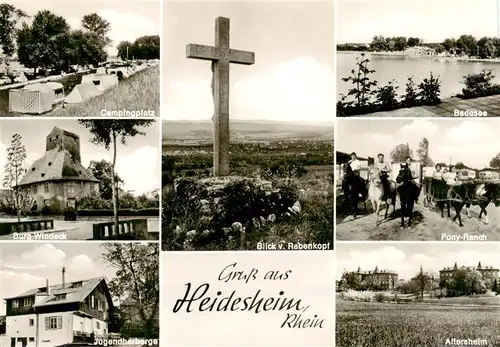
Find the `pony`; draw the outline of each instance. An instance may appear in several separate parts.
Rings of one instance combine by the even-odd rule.
[[[455,215],[452,219],[452,223],[458,219],[459,227],[464,227],[461,216],[461,212],[464,206],[468,209],[474,201],[478,201],[476,198],[476,185],[472,182],[464,182],[459,185],[449,186],[444,180],[433,180],[433,187],[437,204],[440,207],[442,219],[444,216],[444,210],[447,206],[447,214],[448,218],[451,218],[451,211],[452,206],[455,211]],[[468,214],[470,216],[469,211]]]
[[[469,209],[471,205],[476,205],[480,207],[479,219],[485,223],[485,224],[489,224],[488,213],[486,209],[489,204],[492,203],[498,208],[500,205],[500,185],[497,183],[493,183],[481,183],[476,190],[476,195],[474,200],[466,202],[465,206],[468,217],[470,218],[470,213]],[[484,219],[482,218],[484,214]]]
[[[380,170],[377,168],[371,168],[369,171],[368,182],[368,197],[373,207],[376,212],[376,225],[378,225],[379,219],[379,214],[381,202],[385,202],[386,206],[385,214],[385,218],[388,218],[389,204],[389,198],[393,207],[393,212],[395,211],[396,197],[396,187],[394,183],[389,182],[389,190],[384,198],[384,189],[382,180],[380,176]]]
[[[344,193],[346,206],[352,205],[353,211],[353,217],[356,218],[358,214],[358,206],[360,201],[362,201],[364,205],[364,214],[367,210],[366,208],[367,190],[366,183],[364,179],[358,175],[354,173],[352,169],[349,164],[346,164],[344,170],[344,177],[342,183],[342,188]]]
[[[413,217],[413,211],[414,205],[417,200],[420,193],[420,189],[413,181],[414,178],[411,171],[410,167],[401,164],[399,172],[396,181],[399,185],[397,188],[397,192],[399,196],[400,200],[401,208],[401,226],[402,230],[405,227],[404,218],[408,216],[408,226],[410,229]]]

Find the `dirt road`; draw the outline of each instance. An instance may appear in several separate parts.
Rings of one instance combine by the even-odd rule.
[[[463,209],[461,214],[464,227],[459,227],[458,222],[447,218],[447,212],[443,213],[446,218],[442,218],[438,208],[434,211],[425,206],[422,201],[415,205],[413,226],[402,230],[400,226],[400,205],[398,200],[396,204],[396,210],[393,214],[391,206],[388,218],[384,220],[385,205],[382,206],[378,226],[376,224],[376,216],[368,202],[367,205],[368,213],[354,219],[352,215],[342,217],[337,206],[336,240],[344,241],[351,240],[393,240],[408,241],[431,240],[464,241],[500,241],[500,211],[491,204],[487,207],[489,223],[485,223],[479,219],[480,208],[474,206],[470,208],[470,219],[466,214],[466,208]],[[451,214],[452,218],[456,215],[452,209]]]

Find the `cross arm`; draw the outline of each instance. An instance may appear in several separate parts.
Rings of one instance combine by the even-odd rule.
[[[186,47],[186,57],[189,58],[204,60],[212,60],[210,61],[218,60],[217,50],[215,47],[195,44],[188,44]]]
[[[250,65],[254,64],[255,60],[255,54],[256,53],[247,51],[229,49],[229,61],[232,63],[247,65]]]

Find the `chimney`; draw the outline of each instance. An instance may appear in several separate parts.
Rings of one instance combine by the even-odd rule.
[[[49,280],[47,277],[46,282],[46,291],[47,295],[50,295],[50,291]]]
[[[64,266],[62,269],[62,287],[64,290],[65,286],[65,276],[66,270]]]

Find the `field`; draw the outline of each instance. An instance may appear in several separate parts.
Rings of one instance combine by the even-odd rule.
[[[487,340],[489,346],[500,346],[500,324],[498,307],[479,307],[445,306],[414,304],[395,304],[365,303],[337,300],[336,327],[336,347],[431,347],[444,346],[447,339],[475,339],[479,338]]]
[[[150,110],[155,112],[155,116],[159,116],[160,93],[159,89],[160,85],[159,66],[155,66],[136,73],[129,78],[122,81],[116,87],[111,89],[100,95],[79,104],[69,105],[65,109],[59,108],[49,114],[53,117],[98,117],[102,116],[101,111],[104,110],[114,111],[127,110],[131,111],[140,110]]]
[[[301,213],[295,218],[276,222],[272,226],[253,231],[247,240],[247,249],[255,249],[256,242],[303,242],[332,243],[333,237],[333,144],[331,132],[326,128],[307,128],[290,125],[233,122],[231,131],[230,162],[231,175],[242,177],[260,177],[277,185],[293,186],[301,207]],[[192,124],[167,122],[163,126],[163,184],[167,188],[177,177],[191,177],[198,178],[210,176],[212,164],[211,123]],[[181,224],[188,224],[190,229],[198,229],[195,221],[189,222],[182,218],[169,225],[164,225],[166,241],[173,236],[172,229]]]

